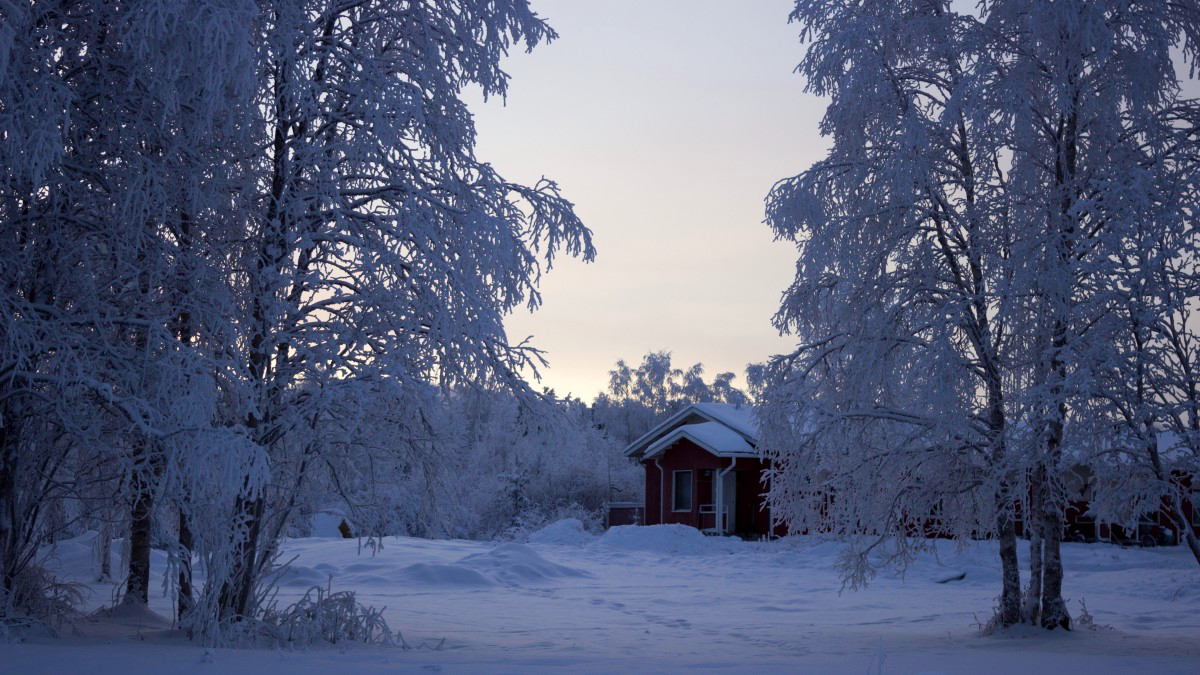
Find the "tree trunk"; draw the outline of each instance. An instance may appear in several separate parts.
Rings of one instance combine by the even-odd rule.
[[[11,594],[15,580],[16,550],[16,541],[17,535],[13,516],[16,512],[16,432],[14,428],[15,420],[8,414],[10,410],[3,410],[0,414],[4,414],[0,428],[0,616],[5,615],[10,608]]]
[[[1012,501],[1006,490],[1002,490],[996,497],[998,503],[997,530],[1000,557],[1002,565],[1002,591],[998,616],[1001,625],[1007,627],[1021,622],[1021,588],[1015,528],[1012,515]]]
[[[1184,511],[1182,502],[1177,494],[1173,492],[1168,498],[1168,515],[1175,525],[1181,541],[1186,544],[1196,561],[1200,565],[1200,539],[1196,535],[1188,515]],[[1200,509],[1200,504],[1193,504],[1192,509]]]
[[[1067,383],[1068,365],[1064,359],[1068,349],[1072,308],[1076,306],[1075,290],[1078,282],[1071,278],[1075,256],[1076,216],[1074,212],[1078,155],[1080,90],[1074,87],[1078,81],[1079,63],[1068,63],[1068,82],[1072,88],[1068,108],[1059,119],[1055,140],[1054,188],[1060,201],[1058,217],[1051,221],[1051,267],[1047,275],[1050,282],[1047,300],[1050,313],[1050,349],[1046,363],[1049,397],[1043,412],[1047,413],[1041,479],[1042,500],[1033,504],[1041,511],[1043,545],[1041,609],[1040,626],[1049,629],[1060,627],[1070,630],[1070,617],[1061,595],[1063,575],[1060,547],[1063,530],[1063,494],[1057,473],[1060,466],[1067,409]]]
[[[1014,507],[1009,481],[1002,479],[994,498],[996,511],[996,528],[1002,571],[1002,591],[997,619],[1004,628],[1021,622],[1021,588],[1014,519]],[[989,430],[992,435],[992,450],[991,455],[992,471],[1007,472],[1007,449],[1005,437],[1006,425],[1001,380],[996,369],[992,366],[989,370],[988,384],[989,414]],[[990,342],[990,327],[983,321],[981,328],[980,350]]]
[[[194,603],[192,587],[192,559],[193,539],[188,515],[189,501],[186,487],[181,489],[181,494],[178,505],[177,541],[178,545],[177,620],[180,624],[190,612]],[[192,324],[192,315],[190,311],[183,310],[178,312],[175,318],[175,333],[182,349],[190,349],[196,331]],[[175,307],[186,306],[185,298],[194,282],[194,275],[190,273],[190,259],[187,263],[179,265],[177,269],[176,296],[173,303]],[[182,254],[191,255],[193,246],[191,213],[186,210],[181,210],[178,222],[179,246]]]
[[[1047,445],[1048,464],[1044,468],[1042,483],[1042,497],[1043,575],[1040,625],[1047,629],[1062,628],[1070,631],[1071,619],[1062,596],[1063,569],[1060,547],[1063,530],[1063,502],[1061,485],[1055,472],[1061,452],[1063,429],[1061,420],[1065,418],[1065,405],[1060,404],[1057,409],[1059,415],[1049,426]],[[1063,381],[1065,373],[1059,370],[1059,382]]]
[[[1192,553],[1198,564],[1200,564],[1200,538],[1197,537],[1194,530],[1186,520],[1184,520],[1181,529],[1181,537],[1186,543],[1189,549]],[[1200,508],[1195,506],[1192,508]]]
[[[185,508],[182,505],[179,509],[178,530],[179,560],[179,568],[177,590],[177,620],[180,624],[191,611],[194,603],[192,587],[192,557],[193,539],[189,523],[189,519]]]
[[[146,605],[148,601],[151,544],[153,521],[155,478],[158,473],[151,446],[152,441],[141,439],[135,453],[132,481],[133,502],[130,514],[129,568],[124,602]]]
[[[236,509],[239,514],[238,530],[235,534],[238,538],[234,545],[232,557],[232,569],[220,592],[219,603],[221,619],[239,621],[251,614],[250,601],[257,579],[258,558],[257,551],[261,528],[261,515],[265,505],[262,496],[254,499],[238,498]]]
[[[1043,498],[1042,469],[1034,469],[1031,482],[1029,502],[1026,511],[1026,524],[1029,530],[1029,551],[1030,581],[1024,610],[1025,621],[1033,625],[1038,625],[1042,588],[1043,564],[1043,550],[1041,532],[1043,524],[1039,516]]]
[[[113,527],[111,516],[106,515],[96,538],[94,545],[95,554],[99,565],[99,573],[96,581],[105,582],[112,580],[111,558],[112,552]]]
[[[149,583],[152,521],[151,517],[152,499],[147,492],[139,491],[131,511],[129,569],[125,599],[125,603],[147,604]]]
[[[1060,546],[1063,527],[1062,514],[1058,500],[1052,496],[1054,490],[1049,490],[1044,504],[1043,523],[1044,553],[1043,570],[1041,626],[1047,629],[1062,628],[1069,631],[1071,627],[1071,619],[1062,596],[1063,568],[1060,550]]]
[[[1170,473],[1164,468],[1157,445],[1157,436],[1153,434],[1146,440],[1146,449],[1156,478],[1163,483],[1171,487],[1167,499],[1168,517],[1172,520],[1176,527],[1180,540],[1186,544],[1196,560],[1200,565],[1200,543],[1191,524],[1190,514],[1185,513],[1178,489],[1178,482],[1172,480]],[[1192,509],[1200,509],[1200,504],[1193,504]]]

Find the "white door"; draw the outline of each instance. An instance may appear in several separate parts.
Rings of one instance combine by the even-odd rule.
[[[722,483],[722,497],[721,512],[725,514],[726,520],[721,533],[733,532],[736,528],[736,515],[735,511],[736,499],[736,471],[730,471],[723,476]]]

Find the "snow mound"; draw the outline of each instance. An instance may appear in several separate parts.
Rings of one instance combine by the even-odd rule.
[[[967,571],[951,570],[947,570],[934,575],[931,579],[934,583],[943,584],[952,582],[961,581],[967,577]]]
[[[302,566],[288,566],[288,567],[274,570],[273,573],[278,575],[278,582],[280,586],[302,588],[306,589],[315,586],[324,586],[329,580],[330,574],[310,567]]]
[[[477,588],[495,586],[494,582],[479,572],[466,566],[455,564],[449,564],[416,563],[400,569],[396,573],[397,580],[403,583],[432,586]]]
[[[507,585],[519,585],[542,582],[552,579],[591,576],[586,572],[547,561],[529,547],[520,544],[508,543],[500,546],[488,552],[468,556],[460,560],[457,564],[483,572]]]
[[[128,602],[109,607],[102,608],[92,613],[91,620],[105,625],[93,631],[94,634],[108,636],[125,634],[129,631],[122,629],[134,629],[135,632],[140,629],[169,630],[172,626],[171,619],[154,612],[144,605],[134,602]]]
[[[709,555],[727,552],[729,542],[708,537],[695,528],[680,524],[662,524],[647,526],[627,525],[610,528],[597,540],[596,545],[622,550],[646,552],[669,555]]]
[[[548,525],[530,535],[529,539],[530,543],[579,546],[589,544],[595,540],[596,536],[586,531],[581,520],[574,518],[567,518]]]

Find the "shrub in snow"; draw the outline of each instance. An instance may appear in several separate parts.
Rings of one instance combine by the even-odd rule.
[[[354,591],[333,592],[328,584],[326,587],[314,586],[298,602],[281,609],[271,605],[264,609],[261,619],[246,627],[251,629],[256,642],[309,645],[322,642],[332,644],[350,642],[392,644],[392,634],[382,615],[384,608],[369,607],[358,603]]]
[[[0,630],[2,634],[19,636],[38,627],[54,632],[66,622],[76,620],[82,616],[78,608],[83,604],[84,587],[79,584],[60,582],[45,568],[35,565],[28,565],[14,578],[10,592],[0,589]]]
[[[1084,599],[1080,598],[1079,602],[1080,606],[1080,610],[1078,614],[1075,618],[1075,625],[1080,628],[1090,630],[1112,630],[1112,626],[1101,624],[1096,624],[1093,616],[1088,610]]]
[[[578,524],[580,530],[586,534],[587,529],[598,529],[602,518],[602,511],[586,509],[577,504],[570,504],[565,506],[544,506],[525,509],[517,515],[514,523],[501,534],[499,538],[514,541],[534,541],[533,537],[544,530],[560,522],[572,521]]]

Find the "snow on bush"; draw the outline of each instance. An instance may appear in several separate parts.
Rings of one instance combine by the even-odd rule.
[[[0,587],[0,608],[5,609],[0,614],[0,638],[21,637],[41,629],[53,634],[65,623],[80,618],[79,608],[83,603],[83,587],[79,584],[58,581],[47,568],[37,565],[28,565],[11,581],[11,591],[6,592]]]
[[[530,543],[579,546],[590,544],[596,540],[596,536],[586,530],[583,523],[578,518],[567,518],[550,524],[533,533],[529,537]]]
[[[270,606],[264,609],[261,621],[255,626],[263,633],[259,636],[277,644],[298,644],[305,645],[323,642],[336,644],[348,641],[364,643],[391,644],[392,634],[382,615],[384,608],[377,609],[359,604],[353,591],[333,592],[328,584],[325,588],[315,585],[299,601],[282,609]]]

